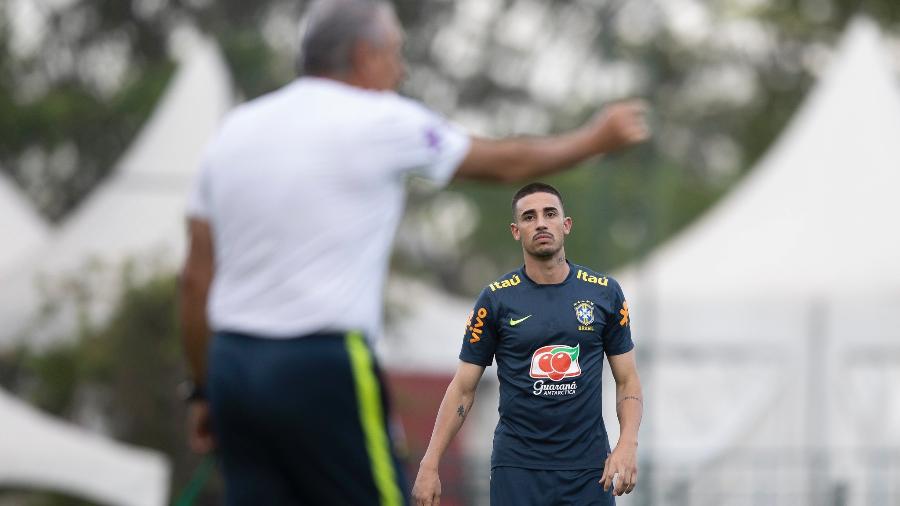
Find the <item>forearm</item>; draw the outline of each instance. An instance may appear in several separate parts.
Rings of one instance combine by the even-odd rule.
[[[638,101],[629,101],[611,105],[604,109],[590,121],[578,128],[556,136],[494,140],[474,138],[468,153],[458,168],[454,178],[503,182],[511,182],[535,179],[570,168],[591,157],[616,151],[645,140],[649,134],[644,119],[644,105]]]
[[[592,134],[588,129],[583,127],[564,134],[551,137],[539,138],[518,138],[509,140],[510,161],[507,167],[507,177],[513,180],[524,180],[538,178],[555,173],[581,162],[593,156],[603,153],[602,147],[598,146]]]
[[[482,160],[472,160],[472,163],[479,165],[475,170],[462,171],[458,176],[473,179],[506,182],[511,182],[538,178],[561,171],[602,152],[587,128],[583,127],[564,134],[548,137],[521,137],[497,140],[477,139],[473,141],[479,144],[479,152],[488,155]]]
[[[206,307],[209,284],[209,280],[183,274],[181,282],[180,313],[182,340],[191,376],[196,385],[205,385],[206,375],[206,359],[209,337],[209,330],[205,311]]]
[[[617,401],[616,406],[620,429],[620,433],[618,445],[628,444],[636,447],[638,439],[638,433],[642,417],[643,405],[643,396],[640,381],[637,377],[625,383],[617,385]]]
[[[448,388],[439,408],[430,442],[421,463],[421,467],[428,467],[436,469],[440,460],[450,443],[462,426],[474,402],[475,389],[461,389],[454,380]]]

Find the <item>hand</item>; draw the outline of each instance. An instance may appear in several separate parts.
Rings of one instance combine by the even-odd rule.
[[[420,466],[412,492],[413,503],[417,506],[438,506],[440,502],[441,488],[437,467]]]
[[[211,427],[211,418],[209,402],[204,400],[194,400],[189,403],[188,410],[188,440],[189,446],[195,453],[205,454],[211,452],[215,447],[215,442]]]
[[[647,110],[646,104],[640,100],[631,100],[612,104],[603,108],[595,117],[591,126],[595,134],[596,141],[601,153],[608,153],[619,150],[644,141],[650,137],[650,131],[645,118]]]
[[[599,482],[603,487],[605,492],[613,487],[613,495],[618,496],[632,492],[634,490],[637,480],[636,447],[627,447],[617,446],[615,450],[607,457],[604,466],[603,474]],[[613,480],[615,475],[619,476],[616,484]]]

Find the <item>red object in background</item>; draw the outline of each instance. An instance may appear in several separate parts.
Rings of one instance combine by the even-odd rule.
[[[410,489],[417,473],[419,463],[424,454],[431,436],[438,409],[453,375],[445,375],[395,372],[387,371],[386,376],[391,395],[393,415],[399,417],[405,432],[407,455],[406,471]],[[461,441],[465,431],[465,424],[443,456],[439,470],[442,488],[441,506],[462,506],[469,503],[466,496],[467,487],[463,470],[464,458]]]

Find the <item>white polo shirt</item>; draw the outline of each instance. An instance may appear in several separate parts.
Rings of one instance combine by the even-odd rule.
[[[207,310],[211,328],[274,338],[293,337],[316,332],[361,330],[374,339],[381,333],[383,289],[392,242],[405,204],[407,175],[415,174],[446,185],[469,149],[470,139],[464,132],[416,102],[389,92],[368,91],[328,79],[304,77],[277,91],[244,104],[230,113],[207,151],[188,206],[188,216],[207,220],[212,228],[216,266]]]

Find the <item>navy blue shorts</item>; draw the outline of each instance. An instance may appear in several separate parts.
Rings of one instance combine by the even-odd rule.
[[[493,468],[491,472],[490,492],[491,506],[614,506],[615,500],[611,489],[605,492],[599,482],[602,475],[602,469],[573,470],[538,470],[505,466]]]
[[[388,430],[389,408],[381,374],[366,342],[358,332],[345,335],[315,335],[292,339],[266,339],[231,333],[216,333],[210,351],[208,386],[214,431],[226,487],[226,505],[402,505],[408,502],[407,485]]]

